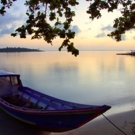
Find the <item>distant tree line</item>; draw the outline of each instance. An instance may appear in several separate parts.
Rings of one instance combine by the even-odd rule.
[[[27,48],[13,47],[14,48],[10,47],[5,47],[7,48],[0,48],[0,52],[40,52],[42,50],[36,49],[31,49]]]

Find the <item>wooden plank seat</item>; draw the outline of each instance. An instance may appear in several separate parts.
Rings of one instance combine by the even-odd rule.
[[[48,100],[43,97],[39,97],[39,96],[33,93],[32,93],[26,89],[22,88],[19,88],[19,91],[23,93],[21,94],[25,94],[29,96],[30,97],[28,101],[34,102],[31,100],[33,99],[31,98],[36,99],[35,105],[39,106],[38,105],[38,103],[41,102],[46,105],[43,107],[44,106],[40,106],[44,108],[42,109],[47,109],[48,111],[48,107],[51,107],[53,111],[54,110],[63,110],[67,109],[64,105],[63,107],[61,103],[61,106],[59,103],[59,105],[54,102],[50,101],[49,102],[49,98]],[[22,96],[23,98],[23,95]]]

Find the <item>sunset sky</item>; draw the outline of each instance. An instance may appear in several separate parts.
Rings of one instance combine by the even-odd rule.
[[[89,2],[84,1],[86,2],[80,0],[79,2],[80,4],[74,8],[73,9],[76,13],[76,17],[75,15],[74,20],[72,23],[72,27],[70,28],[76,32],[76,36],[73,40],[74,43],[77,48],[81,50],[128,50],[135,49],[135,43],[134,45],[135,39],[134,30],[131,30],[124,35],[123,34],[122,40],[121,42],[117,42],[113,39],[107,36],[113,29],[112,27],[114,18],[118,17],[121,14],[117,11],[113,12],[115,13],[109,13],[108,15],[107,11],[103,11],[102,13],[103,17],[97,20],[97,18],[93,21],[89,19],[89,15],[86,12]],[[29,37],[29,35],[27,39],[20,39],[19,36],[14,38],[9,35],[18,27],[16,26],[21,26],[25,21],[26,20],[26,16],[25,14],[26,8],[24,5],[24,0],[17,0],[19,1],[15,2],[10,10],[7,10],[7,12],[4,17],[0,15],[0,48],[7,47],[21,47],[36,48],[44,50],[58,50],[58,47],[62,44],[62,40],[57,37],[53,42],[53,46],[52,46],[41,39],[39,40],[33,40]]]

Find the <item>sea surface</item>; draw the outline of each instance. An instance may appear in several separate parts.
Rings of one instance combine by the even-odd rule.
[[[47,52],[29,52],[21,53],[0,53],[0,69],[12,72],[18,73],[20,74],[23,85],[27,86],[44,93],[55,97],[69,101],[80,103],[95,105],[102,105],[106,104],[111,106],[112,108],[104,114],[108,116],[113,114],[131,110],[135,108],[135,56],[116,55],[117,51],[80,51],[80,55],[76,57],[66,52],[49,51]],[[65,135],[63,132],[61,135]]]

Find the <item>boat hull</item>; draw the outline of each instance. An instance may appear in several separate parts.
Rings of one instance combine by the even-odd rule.
[[[97,109],[87,109],[64,111],[51,111],[33,110],[28,110],[24,108],[20,108],[15,106],[10,105],[2,100],[0,100],[0,108],[13,117],[30,125],[37,128],[45,131],[54,132],[62,132],[72,130],[77,128],[83,125],[89,121],[100,115],[109,109],[111,108],[108,106],[103,106]]]

